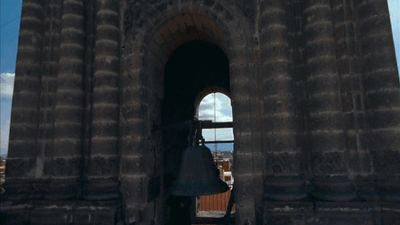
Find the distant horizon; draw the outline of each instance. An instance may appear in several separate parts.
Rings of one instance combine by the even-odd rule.
[[[217,151],[218,152],[233,152],[234,148],[233,145],[235,144],[231,143],[220,143],[216,144],[218,147],[216,151],[215,148],[213,148],[215,144],[206,144],[207,147],[213,152]],[[8,152],[5,152],[0,154],[0,158],[4,158],[6,159],[8,155]]]

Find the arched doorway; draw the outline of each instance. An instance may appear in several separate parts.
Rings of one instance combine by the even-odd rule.
[[[186,8],[175,11],[168,11],[156,20],[148,23],[146,31],[137,33],[127,32],[123,53],[124,59],[123,63],[121,117],[121,179],[124,217],[126,221],[146,221],[157,224],[166,224],[169,212],[167,188],[179,166],[183,148],[187,146],[188,129],[174,133],[165,131],[159,132],[157,128],[192,119],[195,114],[195,106],[202,91],[210,87],[221,87],[230,93],[234,114],[238,118],[234,125],[235,129],[235,160],[244,162],[250,160],[263,161],[260,157],[252,158],[257,149],[252,147],[253,139],[250,129],[253,115],[250,109],[256,99],[251,98],[256,90],[248,88],[255,75],[251,52],[253,41],[243,35],[250,28],[245,20],[235,18],[229,23],[225,22],[221,14],[200,7],[196,12]],[[241,188],[236,189],[238,216],[237,221],[254,221],[255,211],[253,202],[261,197],[253,198],[254,192],[261,196],[261,166],[257,167],[257,174],[253,175],[254,168],[241,164],[235,168],[235,181]],[[214,66],[202,66],[198,62],[205,61]],[[136,44],[139,38],[141,45]],[[165,139],[172,143],[165,143]],[[192,64],[189,61],[198,63]]]
[[[162,104],[162,121],[163,127],[167,127],[162,135],[164,160],[163,172],[165,205],[164,212],[166,224],[181,224],[186,223],[194,217],[195,199],[173,196],[169,194],[169,189],[172,183],[176,180],[180,167],[183,150],[189,145],[188,141],[190,133],[190,126],[185,126],[188,121],[192,121],[196,116],[198,96],[204,91],[212,87],[218,87],[229,91],[229,65],[228,60],[224,52],[217,46],[211,43],[203,41],[190,41],[180,46],[171,54],[165,68],[164,89],[164,98]]]

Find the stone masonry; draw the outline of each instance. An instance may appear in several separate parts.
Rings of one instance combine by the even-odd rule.
[[[13,103],[9,153],[7,161],[5,194],[0,195],[0,224],[11,225],[134,225],[177,225],[171,217],[174,207],[170,202],[168,187],[177,172],[188,131],[162,132],[158,128],[171,123],[193,119],[194,105],[201,92],[212,86],[225,89],[232,101],[235,143],[233,171],[237,209],[234,223],[238,225],[400,225],[400,87],[386,0],[24,0],[21,21]],[[179,73],[179,51],[185,47],[194,64],[210,59],[202,75]],[[204,47],[190,51],[190,44]]]

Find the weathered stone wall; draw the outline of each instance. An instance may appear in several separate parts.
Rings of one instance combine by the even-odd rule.
[[[23,187],[23,183],[32,181],[37,177],[36,168],[37,139],[36,136],[38,127],[39,115],[38,109],[39,109],[41,82],[41,61],[44,24],[44,4],[36,1],[26,1],[23,5],[20,29],[21,29],[19,41],[16,71],[19,75],[15,79],[15,89],[13,97],[13,105],[12,112],[13,116],[10,134],[10,150],[8,156],[7,182],[11,190]]]
[[[400,91],[386,0],[295,0],[287,1],[269,0],[247,1],[209,0],[161,1],[99,0],[25,0],[23,6],[12,117],[9,155],[6,174],[6,193],[1,196],[0,224],[165,224],[165,174],[172,168],[167,167],[163,138],[170,137],[154,129],[163,125],[164,75],[166,64],[174,49],[192,40],[203,40],[219,46],[229,59],[230,93],[233,108],[235,141],[234,170],[237,209],[236,224],[283,224],[288,225],[351,224],[392,225],[400,223]],[[179,151],[170,159],[179,161]]]

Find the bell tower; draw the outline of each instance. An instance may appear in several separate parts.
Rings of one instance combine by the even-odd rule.
[[[24,0],[21,20],[11,124],[9,151],[6,168],[5,193],[0,195],[0,224],[14,225],[31,224],[127,225],[140,224],[168,224],[171,210],[168,200],[170,183],[176,179],[187,142],[188,129],[165,132],[162,127],[192,119],[196,111],[196,99],[206,87],[219,87],[227,92],[232,101],[235,144],[234,150],[235,206],[234,224],[305,225],[391,225],[400,223],[400,87],[387,4],[385,0],[296,0],[286,1],[264,0],[86,0]]]

